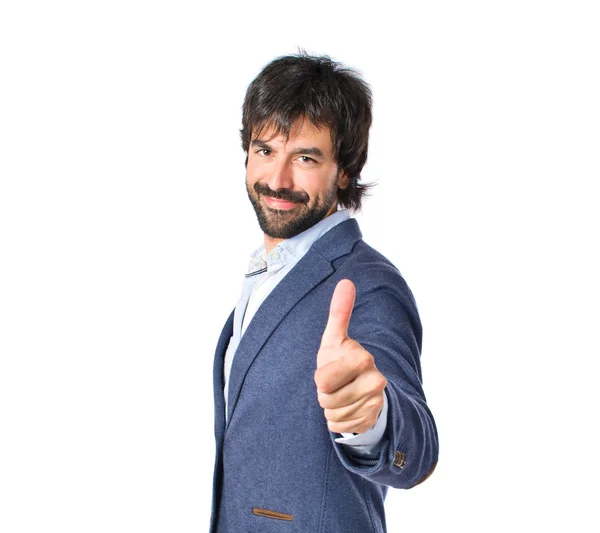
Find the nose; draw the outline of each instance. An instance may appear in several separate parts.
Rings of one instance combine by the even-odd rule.
[[[274,162],[272,168],[272,172],[267,183],[271,189],[275,191],[281,189],[293,189],[293,175],[291,163],[283,158]]]

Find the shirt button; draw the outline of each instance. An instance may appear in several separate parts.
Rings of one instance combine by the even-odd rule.
[[[280,257],[279,253],[275,252],[272,254],[272,258],[275,260],[278,260]]]

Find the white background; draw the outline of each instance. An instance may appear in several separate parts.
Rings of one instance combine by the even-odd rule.
[[[439,467],[430,480],[411,491],[392,491],[386,502],[389,532],[599,531],[597,482],[599,473],[598,398],[598,197],[600,132],[599,19],[593,2],[564,1],[346,2],[212,3],[120,0],[99,2],[3,2],[0,10],[0,526],[1,532],[195,532],[208,530],[213,462],[212,357],[221,325],[236,302],[249,252],[262,240],[244,189],[244,157],[239,143],[240,111],[246,86],[269,60],[300,48],[327,55],[359,70],[372,87],[375,101],[369,160],[362,176],[378,183],[359,218],[365,238],[400,268],[416,296],[424,325],[423,367],[425,390],[438,424],[441,446]]]

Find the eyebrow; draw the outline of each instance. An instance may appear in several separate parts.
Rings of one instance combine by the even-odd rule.
[[[315,147],[300,147],[289,153],[292,155],[312,155],[317,157],[324,158],[324,154],[319,148]],[[273,150],[273,148],[266,142],[260,139],[255,139],[251,141],[251,145],[255,146],[262,149]]]

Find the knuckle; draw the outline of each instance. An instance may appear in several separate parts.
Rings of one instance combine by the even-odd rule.
[[[320,399],[320,404],[322,408],[327,409],[334,409],[337,407],[337,403],[335,398],[330,394],[324,393],[319,393],[321,394]]]
[[[366,403],[369,410],[375,410],[380,411],[383,406],[383,399],[379,396]]]
[[[364,349],[357,358],[357,365],[360,370],[364,372],[370,369],[373,365],[373,358],[371,354]]]
[[[387,385],[387,379],[382,375],[384,374],[379,373],[376,384],[376,389],[380,392],[384,390]],[[383,403],[383,398],[382,401]]]
[[[326,374],[318,369],[317,369],[314,375],[314,379],[316,386],[318,390],[324,392],[328,392],[327,389],[327,378]]]
[[[326,397],[323,393],[319,392],[317,395],[318,400],[319,404],[322,408],[326,408],[327,406],[327,401]]]
[[[329,422],[338,422],[340,417],[339,413],[336,412],[336,410],[327,408],[323,410],[326,418]]]
[[[378,414],[380,414],[379,413],[383,407],[383,400],[379,399],[373,401],[370,406],[371,410]]]
[[[321,380],[318,386],[318,389],[321,393],[328,394],[332,392],[328,381],[326,380]]]
[[[321,377],[321,374],[318,368],[314,373],[314,380],[317,387],[319,386]]]
[[[328,421],[327,425],[329,430],[334,433],[340,433],[343,431],[342,430],[339,425],[335,422]]]
[[[373,427],[370,425],[369,420],[367,417],[361,417],[360,420],[355,423],[351,431],[357,433],[361,434],[366,432]]]

